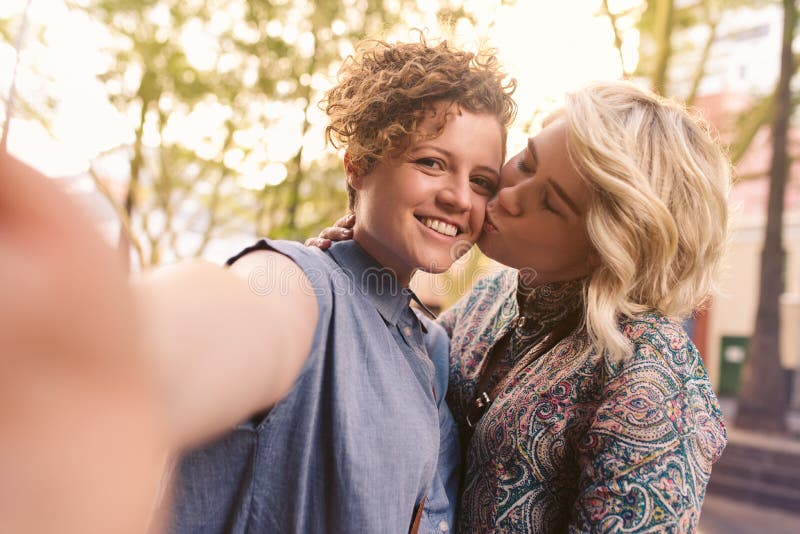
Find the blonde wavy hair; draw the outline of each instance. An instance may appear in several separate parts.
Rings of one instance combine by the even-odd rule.
[[[435,103],[444,101],[471,112],[492,114],[502,127],[504,147],[507,129],[516,116],[516,105],[512,98],[517,83],[503,72],[494,51],[487,49],[474,53],[455,49],[445,41],[435,45],[428,44],[421,32],[419,42],[391,44],[380,40],[368,40],[359,44],[355,54],[346,59],[339,71],[338,84],[328,91],[320,105],[330,118],[325,137],[335,148],[346,148],[349,169],[359,174],[368,173],[376,163],[386,156],[403,157],[411,135],[416,132],[418,124]],[[348,185],[349,208],[354,208],[355,191]],[[440,135],[447,119],[446,113],[432,136]]]
[[[600,258],[599,266],[589,275],[586,288],[586,327],[590,338],[614,360],[626,359],[633,350],[618,326],[621,319],[655,311],[669,317],[682,318],[701,306],[714,287],[727,241],[728,227],[727,198],[731,182],[731,169],[729,160],[703,120],[681,105],[625,82],[596,83],[569,95],[561,114],[568,126],[568,147],[570,160],[588,184],[591,192],[586,218],[589,238]]]

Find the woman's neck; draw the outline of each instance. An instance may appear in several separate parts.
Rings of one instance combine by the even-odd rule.
[[[562,317],[580,311],[584,304],[584,294],[585,278],[566,281],[550,282],[541,282],[530,288],[520,277],[518,281],[517,300],[520,316],[524,316],[540,324],[560,321]]]
[[[385,248],[372,236],[365,232],[360,232],[357,226],[354,232],[353,240],[382,267],[396,277],[401,287],[408,287],[411,279],[416,269],[410,267],[392,255],[387,253]]]

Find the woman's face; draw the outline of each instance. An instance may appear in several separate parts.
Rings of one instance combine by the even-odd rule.
[[[529,139],[528,147],[512,158],[502,168],[500,190],[487,206],[487,215],[483,233],[477,244],[483,253],[504,264],[530,274],[526,279],[534,284],[571,280],[587,275],[597,260],[587,234],[585,217],[590,191],[570,161],[567,152],[567,127],[562,118],[549,124],[535,137]]]
[[[357,192],[355,240],[382,265],[393,269],[401,282],[407,283],[416,268],[431,272],[443,272],[474,243],[480,234],[484,220],[487,200],[493,195],[498,185],[503,156],[502,127],[493,115],[471,112],[439,102],[419,125],[419,134],[412,137],[409,152],[398,161],[384,159],[367,174],[347,177]],[[426,139],[426,135],[434,133],[444,113],[449,113],[443,130],[438,137]]]

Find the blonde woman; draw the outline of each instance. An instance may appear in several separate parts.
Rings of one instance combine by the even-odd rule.
[[[690,532],[696,527],[711,467],[724,448],[726,436],[722,415],[698,351],[681,326],[680,319],[702,304],[713,283],[726,240],[726,199],[730,181],[729,163],[700,121],[679,106],[624,82],[592,85],[568,96],[562,110],[503,167],[499,194],[490,202],[479,248],[489,256],[512,268],[484,280],[438,319],[451,337],[449,404],[459,426],[465,453],[458,522],[461,532]]]

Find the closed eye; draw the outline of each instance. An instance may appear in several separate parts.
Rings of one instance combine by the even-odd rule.
[[[558,215],[560,213],[555,209],[553,208],[549,201],[547,191],[543,188],[541,195],[541,204],[543,209],[550,212],[554,213]]]
[[[529,174],[533,174],[535,173],[535,169],[531,168],[525,160],[521,158],[521,159],[517,160],[517,168],[524,173]]]
[[[532,174],[536,173],[538,166],[538,160],[534,152],[532,152],[532,147],[529,146],[528,150],[525,151],[517,158],[516,163],[517,168],[522,172],[528,174]]]

